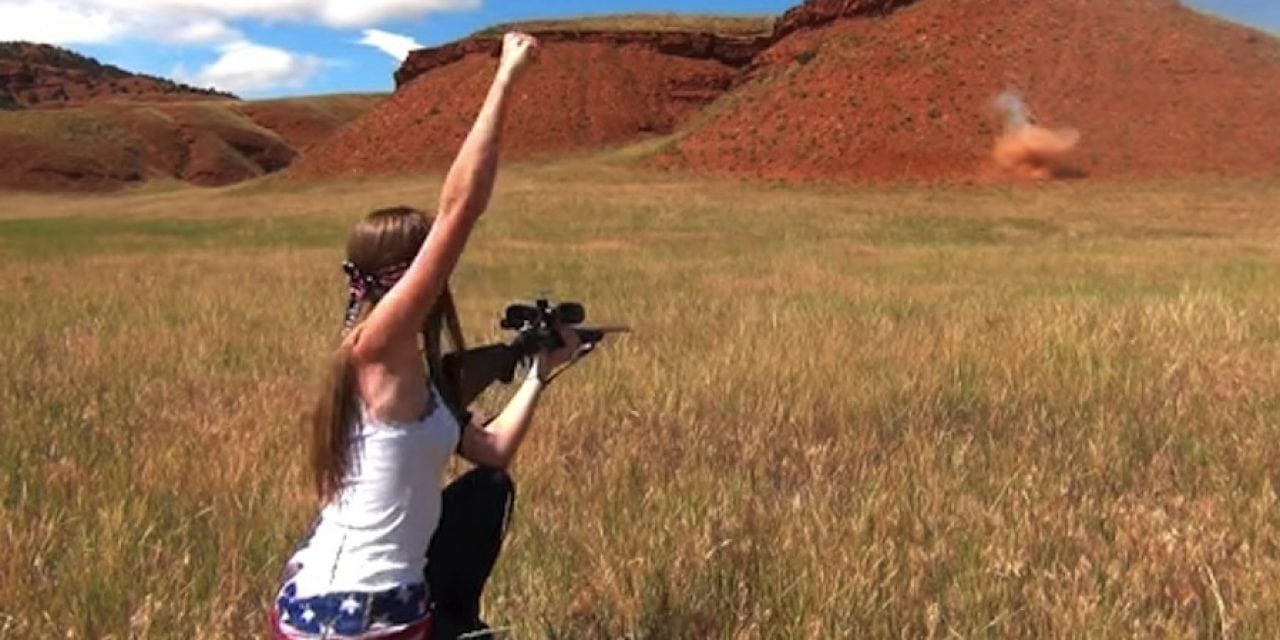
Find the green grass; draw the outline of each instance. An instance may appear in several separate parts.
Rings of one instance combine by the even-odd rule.
[[[585,302],[592,320],[636,326],[553,387],[515,471],[520,493],[514,527],[486,597],[486,618],[523,638],[1274,637],[1280,630],[1280,530],[1275,465],[1280,456],[1280,183],[1245,181],[883,190],[745,184],[636,173],[608,163],[509,167],[454,281],[470,339],[496,338],[496,316],[506,302],[544,293]],[[316,513],[303,481],[300,422],[341,319],[343,290],[339,268],[344,229],[366,209],[431,202],[439,182],[404,178],[310,186],[270,182],[220,190],[171,189],[98,197],[0,195],[0,362],[0,638],[247,637],[258,635],[280,563]]]
[[[186,220],[179,219],[119,220],[107,218],[41,218],[0,219],[0,246],[8,253],[28,258],[61,254],[95,252],[106,250],[167,251],[176,248],[211,248],[220,250],[256,247],[273,248],[286,244],[298,247],[326,246],[343,229],[335,225],[317,226],[312,220],[283,218],[229,218]]]
[[[11,111],[0,113],[0,126],[7,130],[21,130],[35,136],[46,137],[61,141],[75,143],[106,133],[113,132],[111,115],[104,109],[85,109],[73,111],[53,110]]]

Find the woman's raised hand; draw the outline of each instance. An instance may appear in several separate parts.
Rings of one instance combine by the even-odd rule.
[[[563,345],[558,349],[540,352],[537,356],[537,364],[536,374],[542,382],[546,382],[562,367],[574,364],[580,355],[583,344],[579,334],[571,328],[565,327],[560,329],[560,335]]]
[[[504,36],[502,53],[499,69],[499,76],[509,81],[516,81],[530,63],[537,58],[539,51],[539,44],[536,38],[527,34],[516,32],[510,32]]]

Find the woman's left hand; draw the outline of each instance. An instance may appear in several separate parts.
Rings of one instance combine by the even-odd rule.
[[[562,365],[570,364],[576,360],[582,345],[581,339],[576,331],[571,328],[561,328],[560,333],[563,346],[557,349],[539,353],[537,357],[537,374],[540,380],[545,383]]]

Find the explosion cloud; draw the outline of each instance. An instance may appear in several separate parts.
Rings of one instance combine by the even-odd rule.
[[[1019,178],[1038,180],[1044,180],[1063,175],[1066,169],[1065,159],[1080,141],[1080,133],[1073,129],[1051,129],[1037,125],[1028,106],[1021,96],[1011,91],[1005,91],[995,99],[994,106],[1003,119],[1004,129],[993,150],[993,159],[1000,168]]]

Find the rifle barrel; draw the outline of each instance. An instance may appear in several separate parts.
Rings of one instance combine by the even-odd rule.
[[[633,330],[628,326],[616,325],[618,326],[608,326],[598,327],[594,326],[588,327],[579,327],[582,329],[593,331],[604,334],[629,333]]]
[[[597,343],[601,341],[609,334],[623,333],[630,332],[630,327],[581,327],[574,327],[580,339],[585,343]]]

